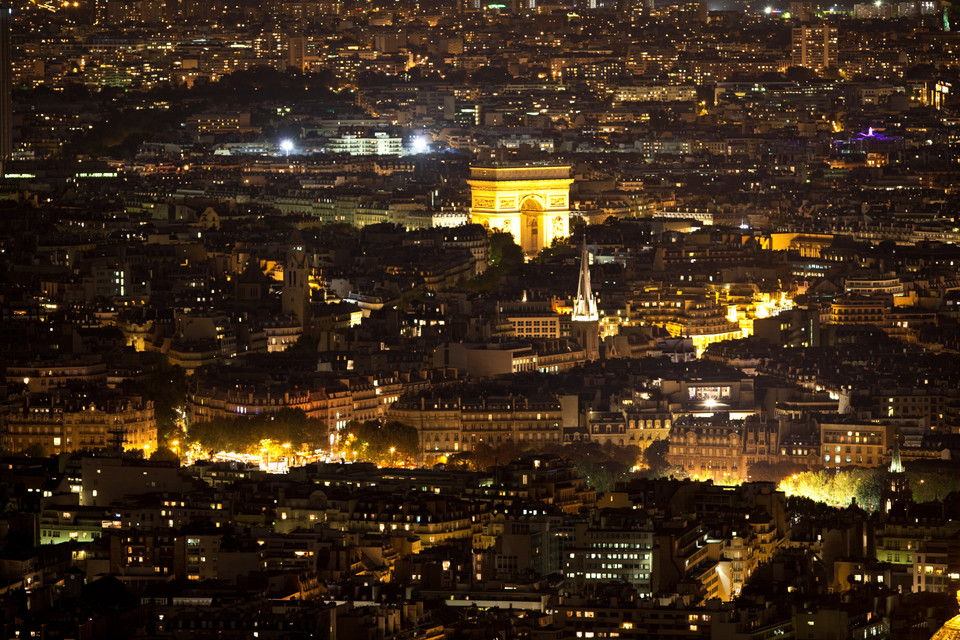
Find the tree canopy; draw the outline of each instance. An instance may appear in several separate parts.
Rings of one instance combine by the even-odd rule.
[[[490,233],[490,246],[489,255],[491,264],[495,266],[502,266],[507,268],[511,268],[523,263],[524,257],[522,248],[516,244],[513,234],[508,232],[500,231],[494,231]]]
[[[467,468],[477,471],[483,471],[492,466],[508,464],[531,452],[559,455],[576,465],[580,476],[586,478],[589,485],[597,491],[603,492],[612,490],[617,482],[628,480],[640,457],[640,449],[634,445],[618,446],[608,443],[604,445],[594,442],[580,442],[563,445],[551,444],[534,448],[524,443],[509,441],[492,448],[488,443],[479,443],[470,451],[453,455],[448,458],[448,465],[454,468]]]
[[[210,421],[193,423],[188,428],[187,441],[199,443],[203,449],[211,451],[223,451],[243,453],[256,453],[259,449],[262,440],[270,440],[280,443],[291,443],[294,447],[304,444],[311,446],[321,443],[326,435],[326,425],[322,420],[309,419],[303,411],[298,409],[284,409],[274,414],[228,418],[218,418]]]
[[[347,434],[340,442],[340,455],[344,460],[353,461],[367,460],[385,466],[394,466],[410,464],[419,460],[420,452],[419,434],[415,428],[397,421],[384,422],[379,420],[369,420],[362,422],[352,422],[348,424]]]

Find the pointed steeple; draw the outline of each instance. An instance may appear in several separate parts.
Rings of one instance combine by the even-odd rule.
[[[912,502],[912,495],[901,458],[899,433],[893,440],[889,473],[886,486],[882,496],[882,505],[885,513],[889,513],[895,504],[907,504]]]
[[[891,461],[889,469],[889,472],[895,474],[900,474],[904,473],[904,468],[901,461],[899,441],[899,438],[894,438]]]
[[[592,292],[589,267],[589,260],[586,243],[586,238],[584,233],[582,249],[577,297],[574,303],[571,317],[571,321],[587,322],[598,321],[599,317],[596,300]]]

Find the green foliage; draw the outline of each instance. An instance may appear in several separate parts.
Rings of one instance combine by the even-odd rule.
[[[908,470],[906,474],[909,485],[911,489],[914,501],[919,503],[943,500],[949,494],[956,491],[960,491],[960,470],[947,462],[946,464],[929,465],[922,469]]]
[[[258,453],[261,440],[270,440],[280,443],[290,443],[295,446],[305,443],[311,446],[322,443],[326,434],[326,426],[324,422],[314,419],[308,419],[303,411],[298,409],[284,409],[274,414],[232,418],[220,418],[205,422],[199,422],[191,424],[186,438],[191,442],[198,442],[203,449],[210,451],[223,451],[243,453]]]
[[[572,258],[578,255],[576,249],[570,245],[568,238],[554,238],[551,243],[551,246],[543,248],[537,258],[537,262],[545,264],[565,258]]]
[[[601,461],[591,456],[578,457],[577,467],[580,475],[586,478],[590,486],[598,492],[607,492],[613,490],[616,482],[626,480],[631,468],[615,460],[609,460]]]
[[[44,458],[48,456],[48,454],[44,446],[38,443],[33,443],[22,452],[25,456],[33,458]]]
[[[341,453],[342,457],[347,460],[358,459],[368,460],[384,465],[398,465],[411,463],[419,460],[420,450],[419,433],[415,428],[397,421],[392,421],[384,423],[378,420],[371,420],[360,423],[354,422],[348,426],[349,435],[343,445]],[[352,455],[356,450],[357,456]]]
[[[144,110],[132,109],[115,110],[97,123],[88,131],[73,141],[68,155],[87,154],[98,156],[113,156],[132,157],[141,143],[149,137],[164,131],[175,131],[186,114],[181,110]]]
[[[611,491],[616,483],[628,479],[640,455],[640,449],[634,445],[624,446],[615,446],[610,443],[602,446],[595,442],[581,442],[564,445],[548,445],[535,449],[524,444],[511,442],[504,443],[497,447],[492,447],[485,443],[479,443],[469,452],[457,454],[449,458],[450,463],[469,468],[475,471],[483,471],[496,465],[505,465],[521,458],[525,453],[533,452],[558,455],[576,465],[580,476],[586,478],[590,486],[600,492]]]
[[[496,289],[506,274],[506,270],[501,266],[491,266],[482,274],[471,280],[460,283],[459,288],[470,291],[490,292]]]
[[[599,492],[607,492],[612,490],[617,482],[626,481],[631,474],[641,455],[639,447],[633,445],[617,446],[611,442],[607,442],[602,446],[595,442],[575,443],[565,446],[563,455],[577,465],[580,476],[585,477],[592,488]]]
[[[668,440],[655,440],[647,446],[643,453],[643,459],[647,468],[653,473],[658,473],[669,467],[666,457],[669,449],[669,444]]]
[[[863,470],[864,472],[860,474],[856,482],[856,491],[854,494],[858,505],[862,508],[872,512],[880,509],[884,489],[889,475],[887,471],[879,469],[873,470]]]
[[[489,253],[490,267],[482,274],[474,279],[460,283],[460,287],[466,290],[488,292],[495,290],[506,276],[524,263],[524,255],[521,247],[515,243],[513,235],[502,231],[492,231],[489,235]]]
[[[832,506],[843,507],[849,506],[854,498],[859,506],[869,511],[876,511],[880,506],[881,495],[887,472],[883,469],[847,468],[849,469],[808,471],[794,474],[782,480],[778,488],[788,496],[799,496]]]
[[[149,455],[149,460],[154,461],[175,462],[179,462],[179,456],[166,446],[159,446]]]
[[[524,257],[522,248],[516,244],[513,234],[501,231],[494,231],[490,233],[490,244],[489,255],[491,264],[495,266],[501,266],[510,269],[524,263]]]
[[[447,457],[446,468],[451,470],[468,471],[472,469],[471,465],[472,457],[469,452],[462,452],[458,453],[452,454]]]
[[[834,471],[821,470],[797,473],[783,479],[778,487],[790,497],[802,497],[832,506],[848,506],[854,497],[858,505],[868,511],[874,511],[880,508],[884,489],[890,478],[889,472],[883,467],[871,469],[851,468]],[[916,463],[921,467],[907,471],[906,476],[915,502],[921,503],[942,500],[953,491],[960,491],[960,471],[948,464],[932,464]]]
[[[798,517],[823,517],[836,511],[836,508],[814,500],[801,496],[794,495],[786,497],[786,508],[788,512]]]
[[[579,216],[575,217],[571,216],[569,230],[570,236],[569,236],[573,245],[578,245],[582,241],[585,234],[587,225],[585,219]]]
[[[469,453],[471,466],[473,470],[481,472],[500,463],[505,462],[499,458],[497,450],[486,443],[480,442],[474,446],[471,452]]]
[[[308,333],[304,333],[299,336],[296,342],[285,351],[291,355],[296,354],[316,354],[317,352],[318,338]]]
[[[185,406],[186,400],[186,391],[187,387],[185,371],[180,366],[175,366],[170,369],[159,371],[153,375],[145,382],[134,387],[133,391],[141,394],[149,400],[153,401],[158,432],[160,440],[165,440],[180,436],[176,433],[178,416],[176,408]]]
[[[139,448],[133,448],[131,449],[125,449],[122,453],[122,459],[127,460],[141,461],[144,460],[144,450]]]

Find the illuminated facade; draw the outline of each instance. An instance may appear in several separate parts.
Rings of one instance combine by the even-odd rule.
[[[889,463],[893,440],[897,433],[895,425],[885,424],[832,424],[824,423],[820,425],[823,460],[824,467],[845,467],[854,466],[871,468]]]
[[[445,455],[474,450],[480,442],[495,447],[509,441],[524,446],[558,445],[562,440],[562,410],[558,402],[552,399],[538,400],[510,397],[493,397],[471,400],[458,396],[452,398],[414,399],[396,403],[387,411],[386,419],[399,421],[413,426],[418,430],[423,453],[429,455]]]
[[[80,404],[55,394],[51,397],[36,398],[21,410],[7,414],[0,423],[0,445],[10,451],[22,451],[32,447],[39,447],[45,455],[66,453],[87,449],[105,448],[114,445],[121,437],[124,449],[141,449],[148,454],[157,447],[157,428],[153,403],[138,396],[114,398],[98,406],[94,403]]]
[[[569,333],[569,328],[558,313],[556,313],[549,302],[541,301],[532,301],[528,302],[506,303],[501,305],[500,310],[501,316],[511,324],[515,336],[522,339],[541,338],[559,338]]]
[[[727,340],[734,340],[743,337],[742,331],[738,322],[723,314],[723,309],[710,301],[703,300],[685,303],[682,315],[678,314],[664,325],[672,337],[686,337],[691,339],[699,357],[710,344]]]
[[[587,585],[612,580],[631,584],[641,595],[653,594],[654,538],[653,522],[649,519],[625,518],[618,519],[608,516],[602,526],[593,525],[586,528],[578,528],[575,535],[575,545],[565,550],[565,573],[574,584],[577,591],[582,592]]]
[[[472,222],[482,225],[486,228],[511,233],[526,254],[533,255],[550,246],[554,239],[567,237],[569,233],[569,220],[570,186],[572,182],[569,165],[532,165],[528,166],[473,166],[468,184],[471,188],[472,201],[471,208]]]
[[[667,458],[670,464],[683,469],[693,478],[711,478],[715,480],[741,480],[747,475],[744,467],[742,422],[730,422],[714,423],[707,421],[690,420],[682,423],[675,423],[670,433]]]

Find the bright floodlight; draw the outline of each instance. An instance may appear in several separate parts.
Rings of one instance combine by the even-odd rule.
[[[294,144],[292,140],[288,139],[284,139],[279,143],[280,148],[285,154],[289,154],[294,148]]]
[[[764,9],[764,13],[768,15],[772,13],[773,9],[769,6]]]
[[[423,136],[417,136],[412,139],[411,143],[411,147],[412,153],[416,154],[420,154],[425,153],[429,151],[429,143],[427,139]]]

